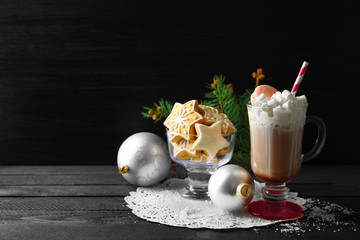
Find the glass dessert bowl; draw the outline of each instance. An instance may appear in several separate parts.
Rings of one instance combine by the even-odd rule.
[[[229,162],[232,156],[235,142],[235,127],[226,115],[213,107],[199,104],[197,100],[191,100],[183,104],[179,103],[175,103],[170,113],[164,122],[167,132],[169,151],[172,160],[181,165],[187,170],[188,176],[187,180],[188,182],[187,186],[181,190],[181,195],[186,198],[201,199],[208,199],[208,181],[212,173],[219,167]]]
[[[175,134],[167,129],[167,137],[170,156],[174,162],[178,163],[186,169],[188,175],[187,184],[183,189],[180,189],[180,193],[183,197],[193,199],[209,199],[208,192],[208,183],[209,179],[216,169],[230,161],[232,157],[235,143],[235,132],[229,134],[199,135],[191,135],[189,140],[182,139],[175,142],[174,137]]]

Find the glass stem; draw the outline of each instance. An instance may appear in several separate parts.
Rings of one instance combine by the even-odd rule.
[[[262,193],[263,197],[266,201],[273,202],[281,202],[285,201],[288,197],[289,193],[289,189],[287,187],[286,189],[286,184],[274,184],[266,183],[264,188],[262,189]]]
[[[193,172],[189,171],[188,174],[188,181],[187,190],[193,194],[194,196],[203,197],[208,197],[208,184],[210,176],[211,176],[210,173],[204,172]]]

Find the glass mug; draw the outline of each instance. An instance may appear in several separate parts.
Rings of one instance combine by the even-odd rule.
[[[299,173],[302,162],[310,160],[317,156],[321,151],[324,145],[326,137],[326,127],[323,121],[319,118],[315,116],[306,116],[307,104],[306,105],[289,109],[290,113],[278,112],[277,118],[273,118],[275,113],[271,113],[273,117],[261,116],[259,114],[269,114],[262,112],[260,107],[247,104],[249,120],[251,145],[251,168],[256,177],[264,181],[265,185],[262,191],[263,200],[250,203],[248,207],[248,212],[254,216],[271,220],[283,220],[296,219],[302,217],[302,208],[298,205],[294,203],[286,201],[289,191],[285,184],[292,179]],[[303,137],[303,131],[305,123],[312,123],[316,125],[318,130],[317,139],[313,148],[307,153],[303,155],[301,152]]]

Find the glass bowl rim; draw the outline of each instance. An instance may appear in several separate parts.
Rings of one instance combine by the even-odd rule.
[[[220,134],[224,137],[229,137],[236,134],[237,133],[237,129],[235,129],[234,132],[225,134]],[[166,129],[166,135],[173,133],[176,135],[181,135],[183,134],[178,134],[180,133],[170,131],[167,127]],[[197,134],[189,134],[189,136],[195,137],[199,137],[199,135]]]

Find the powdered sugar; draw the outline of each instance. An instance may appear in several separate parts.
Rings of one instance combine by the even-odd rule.
[[[350,220],[352,216],[350,216],[356,213],[353,210],[345,208],[337,204],[332,203],[313,198],[305,199],[305,203],[303,207],[305,209],[303,218],[299,220],[285,223],[280,223],[276,229],[276,231],[280,232],[286,235],[294,235],[292,234],[301,235],[313,231],[321,231],[330,230],[334,232],[338,232],[359,231],[359,228],[354,221]],[[306,221],[303,221],[305,217]]]

